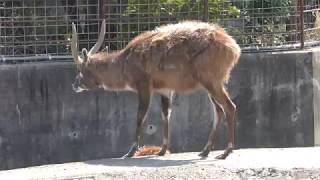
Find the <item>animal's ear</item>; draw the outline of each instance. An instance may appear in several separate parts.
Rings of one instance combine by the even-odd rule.
[[[86,48],[83,48],[82,51],[82,58],[83,62],[81,63],[83,63],[87,62],[88,58],[88,52]]]

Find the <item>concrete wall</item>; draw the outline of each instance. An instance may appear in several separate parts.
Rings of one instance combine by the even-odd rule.
[[[320,66],[314,66],[315,61],[319,62],[319,51],[313,51],[286,52],[272,53],[243,54],[239,63],[232,73],[231,80],[227,87],[233,100],[238,108],[237,118],[236,141],[237,147],[241,148],[258,147],[282,147],[313,146],[315,143],[314,135],[320,132],[319,123],[320,125],[319,107],[319,77],[313,77],[316,72],[319,76]],[[200,93],[187,96],[179,96],[173,121],[171,125],[175,132],[172,131],[172,150],[177,151],[197,151],[202,147],[206,140],[205,138],[209,131],[209,125],[208,117],[212,116],[209,112],[209,103],[205,94]],[[224,125],[218,148],[224,147],[225,143],[226,129]],[[314,123],[318,124],[318,130],[314,133]]]
[[[100,90],[75,94],[71,87],[75,74],[75,68],[72,63],[54,62],[50,63],[43,62],[39,63],[15,64],[0,64],[0,169],[9,169],[35,165],[111,157],[119,157],[127,151],[132,141],[136,124],[137,96],[131,92],[107,92]],[[236,139],[237,147],[241,148],[252,147],[276,147],[313,146],[315,142],[314,136],[316,128],[314,124],[319,126],[319,116],[314,109],[319,106],[319,69],[319,52],[302,51],[296,52],[243,54],[239,64],[233,72],[228,88],[233,100],[238,106]],[[176,96],[170,123],[171,129],[171,152],[194,151],[200,151],[207,140],[213,115],[209,105],[209,100],[205,92],[199,92],[191,94]],[[155,96],[152,100],[152,105],[145,128],[143,140],[145,144],[161,144],[162,130],[160,116],[159,97]],[[224,124],[217,147],[222,149],[225,145],[226,129]],[[312,77],[317,73],[317,78]]]
[[[314,114],[314,141],[316,146],[320,146],[320,104],[320,51],[315,51],[313,55],[313,96]]]

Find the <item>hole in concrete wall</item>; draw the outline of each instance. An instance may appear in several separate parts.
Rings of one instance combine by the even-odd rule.
[[[80,134],[78,131],[73,131],[69,133],[69,137],[72,139],[78,139]]]
[[[153,134],[157,131],[157,127],[156,126],[152,124],[148,124],[146,129],[146,133],[149,135]]]

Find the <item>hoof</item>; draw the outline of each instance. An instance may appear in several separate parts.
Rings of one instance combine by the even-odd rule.
[[[199,154],[198,155],[198,156],[203,157],[208,157],[209,151],[203,151]]]
[[[162,151],[161,149],[161,151],[156,154],[156,155],[160,156],[164,156],[166,152],[167,151]]]
[[[130,149],[127,154],[126,154],[123,156],[122,157],[123,159],[128,158],[129,158],[133,157],[138,148],[138,147],[137,143],[133,143],[133,144],[130,148]]]
[[[167,153],[168,146],[165,144],[164,146],[163,144],[160,150],[156,155],[161,156],[163,156]],[[169,151],[168,151],[169,154],[171,152]]]
[[[224,153],[220,155],[215,157],[215,159],[219,159],[222,160],[226,159],[229,155],[230,154],[233,152],[233,148],[227,148]]]
[[[223,160],[227,158],[225,157],[229,156],[226,154],[223,154],[216,156],[215,159]]]
[[[133,157],[136,151],[129,151],[128,153],[122,156],[123,159],[128,158],[129,158]]]
[[[128,153],[124,155],[120,158],[125,159],[133,157],[133,155],[131,155]]]

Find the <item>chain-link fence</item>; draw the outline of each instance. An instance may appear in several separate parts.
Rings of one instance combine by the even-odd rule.
[[[266,50],[270,51],[279,50],[298,49],[306,47],[320,45],[320,0],[0,0],[0,59],[25,59],[29,56],[40,58],[64,58],[70,54],[71,22],[75,22],[78,30],[80,48],[90,48],[96,41],[102,19],[106,19],[107,31],[104,43],[112,50],[122,49],[133,37],[144,31],[153,29],[157,26],[164,24],[178,22],[184,20],[201,20],[217,23],[226,28],[229,33],[234,36],[244,51],[259,51]]]
[[[7,0],[3,1],[0,1],[0,55],[5,56],[13,56],[17,57],[26,56],[45,56],[50,55],[54,56],[63,55],[69,55],[70,49],[69,42],[71,35],[71,22],[76,21],[79,27],[80,43],[82,47],[87,47],[92,46],[97,38],[97,31],[100,22],[99,15],[99,1],[77,0],[79,1],[59,0]]]

